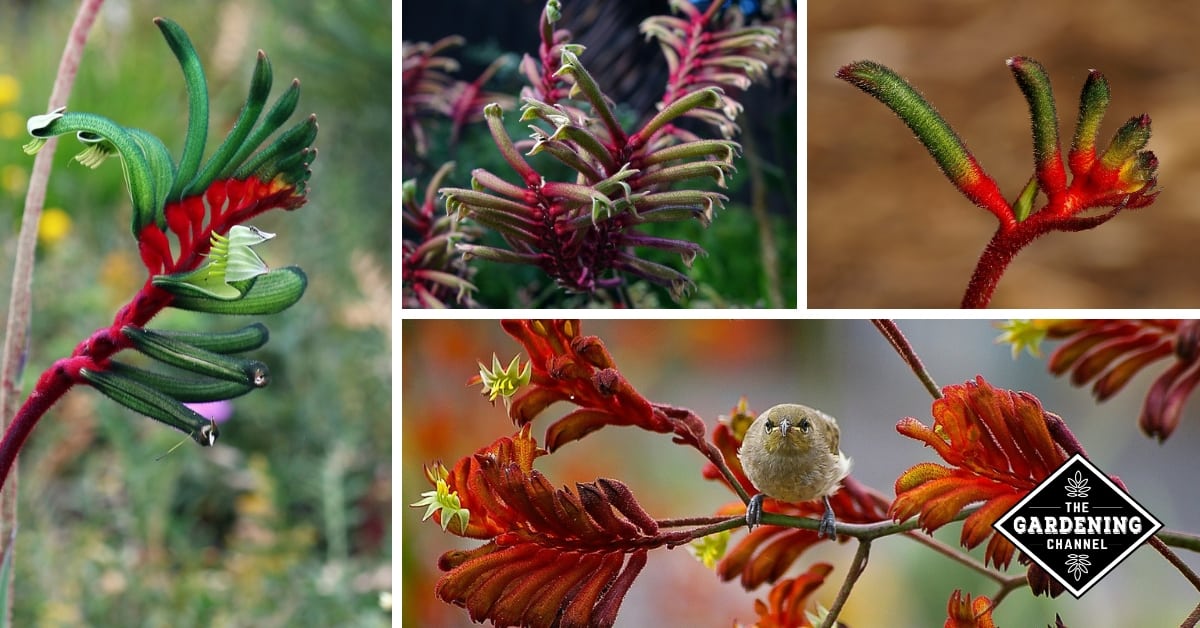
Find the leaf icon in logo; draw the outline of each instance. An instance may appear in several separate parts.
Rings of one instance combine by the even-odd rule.
[[[1068,554],[1068,558],[1065,562],[1068,572],[1072,574],[1077,582],[1082,575],[1088,573],[1087,567],[1091,565],[1087,554]]]
[[[1083,477],[1080,470],[1076,470],[1074,476],[1068,479],[1065,486],[1067,497],[1076,498],[1086,498],[1090,489],[1087,478]]]

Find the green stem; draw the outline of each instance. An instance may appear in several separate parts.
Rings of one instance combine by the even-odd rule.
[[[1166,545],[1189,550],[1195,552],[1200,552],[1200,535],[1170,530],[1161,530],[1154,535]]]
[[[859,546],[845,579],[825,619],[821,624],[821,628],[832,628],[835,624],[839,615],[859,577],[865,570],[869,556],[871,540],[860,540]]]

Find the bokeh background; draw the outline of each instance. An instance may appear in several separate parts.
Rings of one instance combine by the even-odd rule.
[[[894,431],[896,421],[910,415],[930,425],[931,397],[868,321],[583,321],[583,333],[601,337],[628,381],[652,401],[688,407],[705,417],[710,429],[744,394],[757,412],[781,402],[804,402],[839,417],[844,451],[854,459],[854,477],[891,496],[896,477],[916,462],[939,460],[932,451]],[[1047,409],[1063,416],[1100,468],[1123,479],[1136,499],[1170,529],[1200,532],[1200,506],[1195,499],[1196,449],[1200,444],[1200,409],[1192,399],[1179,430],[1162,446],[1140,434],[1135,424],[1141,402],[1159,368],[1150,368],[1108,403],[1097,405],[1088,392],[1047,374],[1044,360],[1024,354],[1014,360],[1008,347],[993,343],[999,332],[990,321],[899,321],[901,327],[939,385],[959,384],[981,374],[997,387],[1028,391],[1039,397]],[[467,380],[495,354],[506,364],[521,348],[495,321],[408,321],[402,327],[403,504],[415,503],[427,489],[421,465],[439,459],[449,465],[514,429],[499,403],[493,408]],[[557,487],[608,476],[627,483],[650,514],[662,518],[712,514],[719,506],[736,500],[732,493],[699,475],[705,460],[690,449],[672,444],[669,437],[631,428],[606,428],[535,463]],[[1164,626],[1177,624],[1196,604],[1195,590],[1151,548],[1142,547],[1078,601],[1067,594],[1054,600],[1035,598],[1023,587],[1005,599],[994,616],[1000,626],[1052,625],[1056,612],[1071,626]],[[994,583],[908,539],[892,536],[873,545],[870,564],[851,596],[843,617],[850,626],[934,626],[944,622],[947,601],[953,589],[992,596]],[[722,583],[684,550],[655,550],[622,606],[618,626],[726,626],[753,622],[753,599],[766,597],[767,587],[747,593],[737,583]],[[424,509],[403,507],[402,575],[404,626],[469,626],[466,612],[434,599],[437,557],[447,550],[479,545],[442,532],[433,521],[420,522]],[[834,563],[834,572],[814,598],[828,608],[854,554],[854,542],[833,547],[826,543],[802,556],[793,573],[820,559]],[[568,411],[560,404],[534,422],[534,435],[542,442],[549,420]],[[936,536],[957,546],[961,525],[952,523]],[[1191,567],[1200,569],[1200,555],[1179,551]]]
[[[1200,225],[1200,151],[1200,67],[1194,26],[1200,18],[1200,4],[1168,0],[1137,2],[1098,0],[1087,4],[1030,0],[998,3],[975,0],[920,0],[902,3],[858,1],[808,4],[808,303],[810,307],[958,307],[976,260],[996,228],[995,218],[958,194],[909,130],[882,104],[833,76],[839,66],[867,58],[889,66],[910,80],[951,124],[1011,200],[1033,172],[1028,107],[1004,61],[1014,55],[1030,56],[1045,65],[1054,86],[1064,151],[1073,133],[1079,93],[1090,68],[1101,70],[1110,81],[1112,101],[1100,132],[1101,143],[1131,116],[1149,113],[1154,133],[1149,145],[1159,158],[1160,197],[1151,207],[1123,214],[1094,230],[1074,234],[1053,233],[1033,243],[1018,256],[999,284],[993,307],[1199,307],[1200,287],[1194,280],[1200,252],[1193,244]]]
[[[296,76],[303,82],[298,116],[316,112],[320,125],[309,204],[294,212],[272,212],[254,224],[279,235],[260,251],[269,265],[301,265],[311,280],[305,299],[283,314],[263,318],[273,337],[256,355],[273,369],[271,387],[234,401],[219,444],[210,450],[186,445],[157,461],[181,436],[84,388],[72,392],[44,418],[22,453],[14,626],[200,626],[389,625],[386,594],[391,588],[390,529],[390,122],[391,8],[382,0],[235,1],[169,4],[137,0],[107,1],[91,34],[69,105],[154,132],[177,156],[185,131],[186,97],[179,67],[151,20],[161,13],[187,29],[206,67],[212,103],[210,151],[227,131],[245,98],[257,48],[268,52],[276,76],[272,99]],[[23,385],[28,390],[42,370],[111,318],[146,278],[128,230],[130,206],[116,159],[93,171],[70,161],[80,147],[65,137],[55,158],[35,270],[34,319]],[[0,2],[0,248],[0,294],[8,295],[16,233],[33,158],[22,153],[27,116],[43,113],[77,1]],[[153,322],[156,328],[232,329],[249,321],[168,311]]]

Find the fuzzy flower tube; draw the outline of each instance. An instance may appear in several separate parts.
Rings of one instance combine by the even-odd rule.
[[[1151,204],[1157,195],[1157,157],[1145,148],[1150,138],[1150,116],[1135,116],[1118,129],[1105,151],[1097,151],[1097,132],[1109,102],[1109,85],[1101,73],[1091,69],[1083,87],[1074,137],[1064,166],[1058,131],[1056,109],[1049,78],[1043,66],[1030,58],[1017,56],[1006,61],[1029,105],[1032,126],[1034,173],[1011,204],[942,116],[906,81],[889,68],[871,61],[856,62],[840,68],[836,75],[884,103],[914,132],[952,184],[970,201],[996,216],[999,226],[978,261],[961,304],[965,308],[987,307],[999,280],[1017,253],[1038,237],[1054,231],[1082,231],[1101,225],[1123,210],[1140,208]],[[1107,208],[1103,213],[1084,216],[1085,211]],[[1040,192],[1046,203],[1034,210]],[[1072,175],[1068,183],[1067,167]]]
[[[216,424],[184,404],[227,400],[268,384],[270,377],[265,363],[240,355],[263,346],[268,339],[267,327],[257,323],[226,332],[204,333],[147,329],[148,322],[166,307],[216,314],[260,315],[280,312],[300,300],[308,280],[298,267],[269,268],[252,248],[275,236],[244,223],[271,209],[293,210],[305,204],[317,126],[313,115],[272,137],[289,120],[300,98],[297,80],[267,109],[273,73],[265,53],[259,52],[246,102],[226,139],[205,159],[209,117],[206,79],[194,46],[182,28],[168,18],[154,20],[182,69],[188,93],[187,133],[181,156],[176,160],[159,139],[141,129],[126,127],[99,115],[61,109],[30,118],[26,127],[33,139],[24,149],[32,155],[51,137],[73,132],[85,148],[75,159],[93,169],[112,156],[119,157],[132,202],[132,232],[148,277],[136,295],[118,311],[110,325],[99,329],[41,375],[0,442],[0,484],[7,477],[17,454],[39,419],[75,384],[88,385],[122,405],[186,433],[201,446],[213,445],[218,435]],[[129,349],[175,369],[170,372],[136,367],[114,357]]]

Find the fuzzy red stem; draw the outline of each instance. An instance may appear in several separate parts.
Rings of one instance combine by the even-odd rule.
[[[1049,230],[1045,221],[1031,218],[1010,229],[1000,228],[991,239],[981,255],[970,280],[961,305],[962,308],[984,308],[988,306],[1001,277],[1017,253],[1036,238]]]

